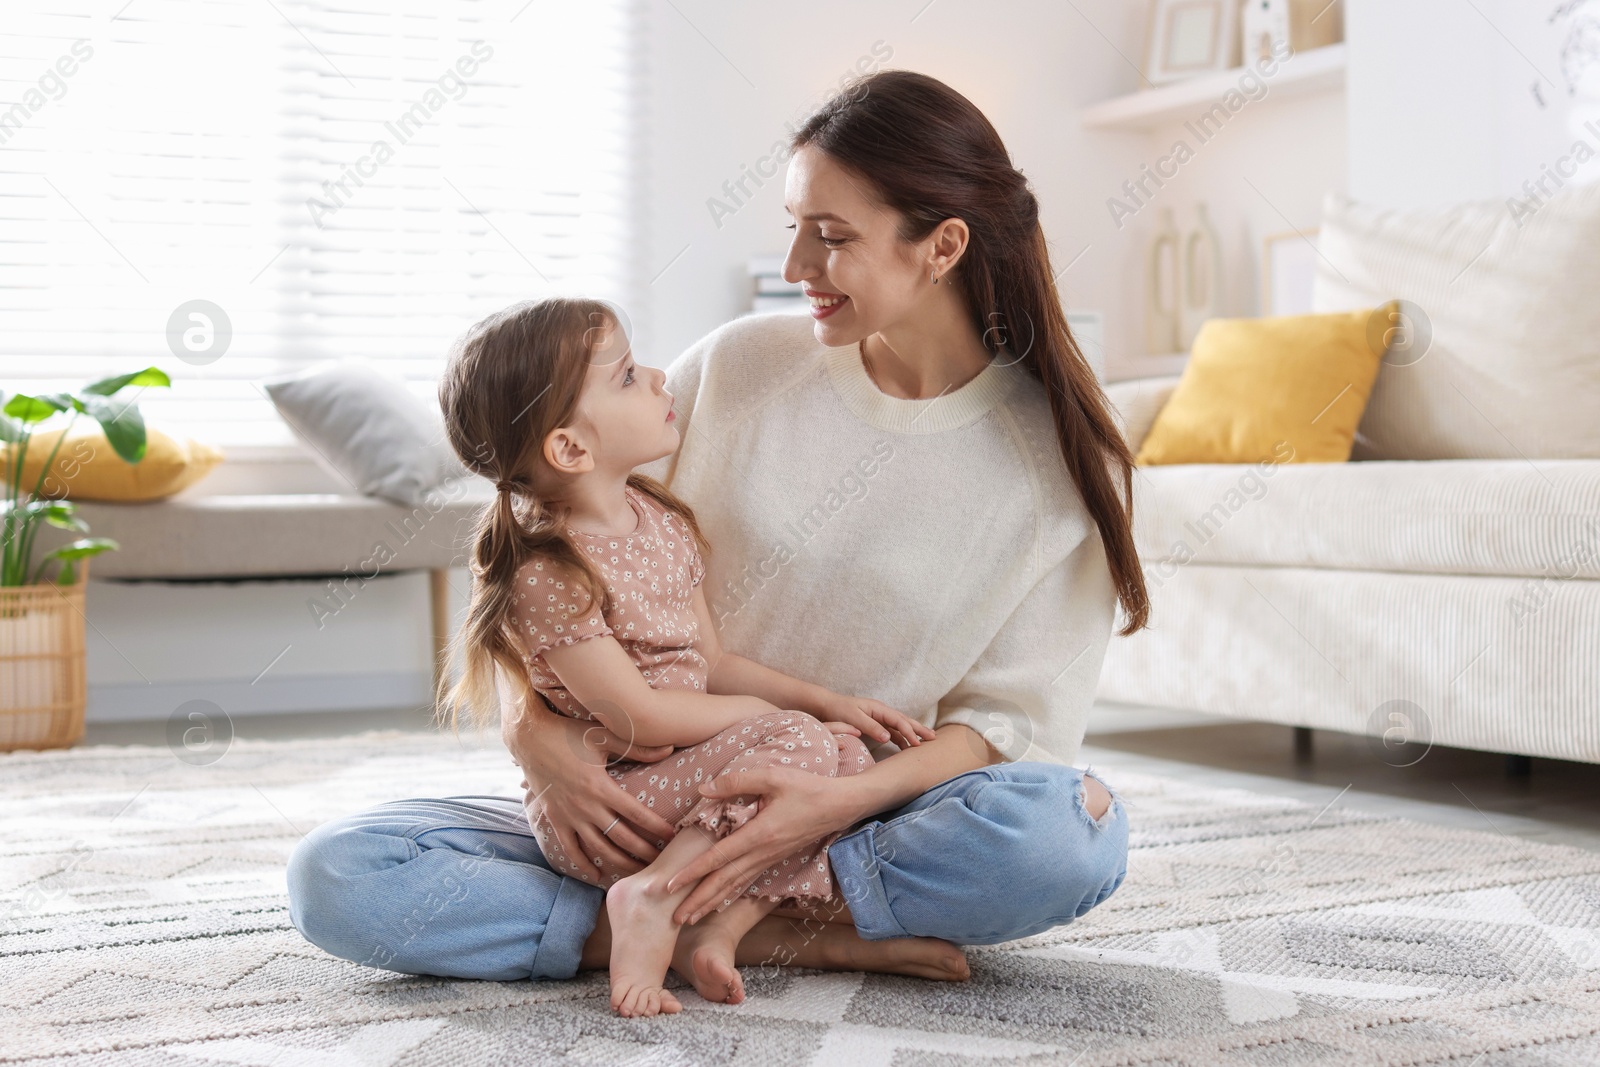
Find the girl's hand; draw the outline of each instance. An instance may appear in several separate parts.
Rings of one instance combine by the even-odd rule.
[[[620,788],[605,770],[606,756],[613,755],[646,762],[660,760],[673,751],[672,746],[635,747],[595,723],[543,711],[503,725],[503,736],[515,762],[524,769],[524,806],[531,827],[542,810],[568,857],[598,882],[604,870],[635,874],[659,855],[653,841],[671,839],[675,834],[674,825]]]
[[[873,699],[833,694],[819,710],[811,712],[815,717],[827,723],[843,723],[856,727],[860,734],[881,742],[892,740],[901,750],[918,745],[924,740],[932,740],[936,735],[932,729],[879,701]]]
[[[674,922],[693,923],[743,890],[761,872],[834,831],[847,827],[859,817],[848,785],[853,779],[826,778],[793,768],[767,767],[720,776],[699,786],[701,795],[722,798],[739,796],[759,798],[757,815],[674,875],[666,887],[670,891],[700,882],[674,912]]]

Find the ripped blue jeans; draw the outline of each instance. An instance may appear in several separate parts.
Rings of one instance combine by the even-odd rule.
[[[397,972],[492,980],[573,978],[604,901],[603,890],[553,872],[538,848],[519,798],[466,796],[399,800],[323,824],[304,837],[291,856],[287,873],[291,920],[305,938],[337,957]],[[1088,814],[1083,779],[1088,770],[1037,762],[1014,762],[978,768],[954,777],[899,808],[862,823],[828,847],[836,883],[864,940],[931,935],[959,944],[992,944],[1036,934],[1077,919],[1114,893],[1126,875],[1128,824],[1121,797],[1107,784],[1111,802],[1098,822]]]

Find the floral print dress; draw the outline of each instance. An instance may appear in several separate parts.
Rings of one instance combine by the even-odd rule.
[[[705,565],[684,519],[630,484],[624,491],[638,519],[634,532],[624,535],[593,534],[568,528],[573,543],[586,551],[606,581],[613,608],[604,614],[598,604],[580,604],[588,596],[573,574],[551,559],[535,558],[519,568],[511,617],[532,685],[555,712],[583,719],[594,718],[561,683],[544,658],[547,649],[597,637],[615,637],[651,687],[705,691],[709,668],[699,648],[699,623],[693,607],[694,589],[703,581]],[[684,747],[654,764],[619,760],[607,769],[617,784],[682,830],[696,824],[720,839],[743,824],[759,810],[756,801],[741,797],[716,800],[699,796],[699,785],[721,775],[768,766],[786,766],[829,777],[857,774],[874,763],[863,742],[851,735],[836,735],[810,714],[790,710],[746,720],[697,745]],[[746,895],[799,904],[827,901],[835,889],[825,849],[843,833],[838,830],[760,873],[743,891]],[[588,880],[566,855],[540,810],[532,827],[548,862],[556,872]],[[612,871],[601,884],[606,888],[622,875]]]

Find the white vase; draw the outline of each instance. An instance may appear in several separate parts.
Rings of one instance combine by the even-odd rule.
[[[1179,351],[1189,351],[1204,321],[1218,316],[1221,306],[1220,291],[1222,279],[1222,266],[1219,237],[1211,223],[1205,205],[1200,203],[1196,205],[1196,224],[1185,235],[1182,246],[1179,318]]]
[[[1180,246],[1171,208],[1162,208],[1160,215],[1160,225],[1151,242],[1146,263],[1146,342],[1149,354],[1162,355],[1179,351]]]

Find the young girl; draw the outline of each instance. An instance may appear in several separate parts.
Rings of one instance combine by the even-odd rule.
[[[648,867],[633,876],[603,879],[612,934],[611,1005],[624,1016],[681,1011],[681,1003],[661,986],[670,965],[710,1000],[739,1003],[744,991],[733,957],[741,936],[781,903],[812,907],[831,899],[834,887],[826,851],[837,831],[757,875],[738,898],[685,931],[671,917],[694,885],[666,892],[671,877],[756,813],[745,797],[717,800],[699,796],[700,784],[725,774],[776,764],[827,777],[858,773],[873,763],[859,732],[906,747],[934,737],[932,730],[880,702],[836,694],[721,650],[702,588],[704,540],[691,510],[660,484],[633,469],[677,451],[679,435],[662,371],[637,366],[616,315],[601,301],[556,298],[512,307],[477,324],[455,348],[439,392],[452,447],[468,466],[496,482],[499,498],[486,517],[475,548],[473,600],[463,635],[467,668],[447,704],[493,707],[492,669],[495,665],[558,713],[592,720],[642,747],[672,745],[672,755],[653,763],[622,761],[608,771],[620,787],[665,815],[678,832]],[[584,877],[540,810],[533,819],[534,834],[554,871]]]

